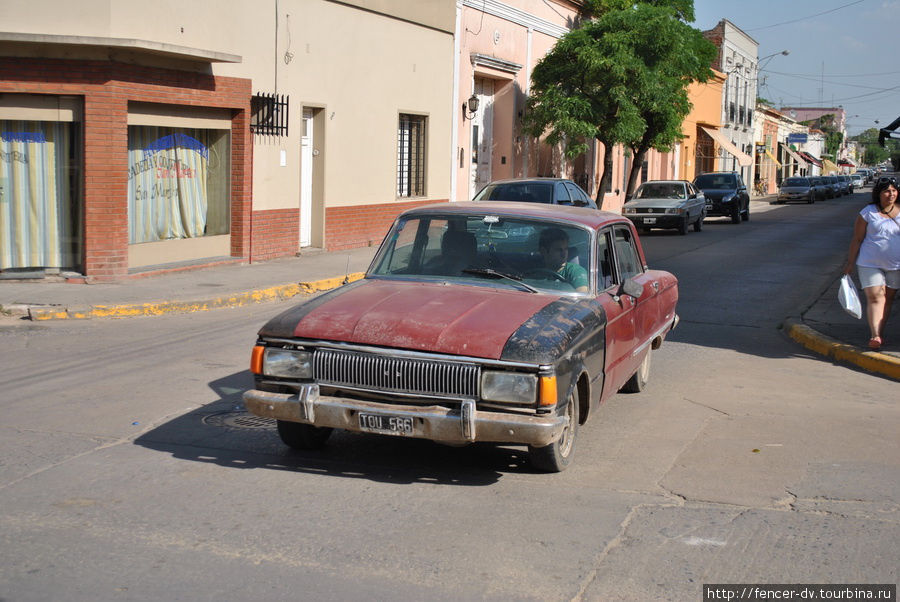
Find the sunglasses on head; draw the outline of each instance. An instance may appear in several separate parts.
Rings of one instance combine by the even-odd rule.
[[[896,187],[898,185],[896,177],[880,177],[877,183],[877,186],[883,186],[892,185]]]

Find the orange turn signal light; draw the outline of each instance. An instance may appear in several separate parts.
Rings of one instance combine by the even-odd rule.
[[[555,376],[540,376],[539,395],[539,406],[546,406],[555,405],[557,402],[557,381]]]
[[[255,374],[262,374],[263,368],[263,358],[265,347],[261,346],[254,346],[251,357],[250,368],[251,372]]]

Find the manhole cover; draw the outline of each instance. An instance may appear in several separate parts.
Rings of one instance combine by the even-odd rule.
[[[272,429],[276,428],[276,423],[275,419],[264,417],[255,416],[246,412],[225,412],[204,417],[203,422],[208,425],[217,426],[228,428],[253,429]]]

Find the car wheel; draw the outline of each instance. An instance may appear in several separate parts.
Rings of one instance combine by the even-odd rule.
[[[326,427],[317,427],[307,424],[281,420],[277,420],[277,431],[283,443],[292,449],[303,450],[307,450],[318,449],[324,446],[334,429]]]
[[[811,192],[808,196],[807,201],[808,204],[810,204],[814,203],[814,197],[812,193]]]
[[[741,215],[740,204],[739,202],[735,202],[732,207],[731,218],[731,222],[734,224],[739,224],[741,221]]]
[[[701,213],[697,220],[694,222],[693,227],[695,232],[699,232],[702,231],[703,222],[705,216]]]
[[[747,204],[745,210],[741,215],[741,220],[744,221],[749,221],[750,217],[750,211],[749,200],[748,198]]]
[[[531,463],[536,469],[546,472],[560,472],[566,469],[571,462],[574,454],[575,443],[579,426],[579,402],[574,392],[568,398],[565,411],[567,423],[558,440],[546,446],[540,447],[529,446],[529,455]]]
[[[650,377],[651,359],[651,350],[649,347],[645,356],[637,370],[625,384],[620,390],[627,393],[639,393],[645,389]]]
[[[686,235],[688,232],[689,220],[689,216],[685,216],[679,225],[677,230],[680,235]]]

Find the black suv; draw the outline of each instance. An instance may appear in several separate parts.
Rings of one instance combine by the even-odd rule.
[[[736,172],[712,172],[698,175],[693,182],[695,186],[703,191],[706,199],[706,208],[707,216],[729,216],[734,224],[749,220],[750,212],[749,201],[749,194],[740,174]]]

